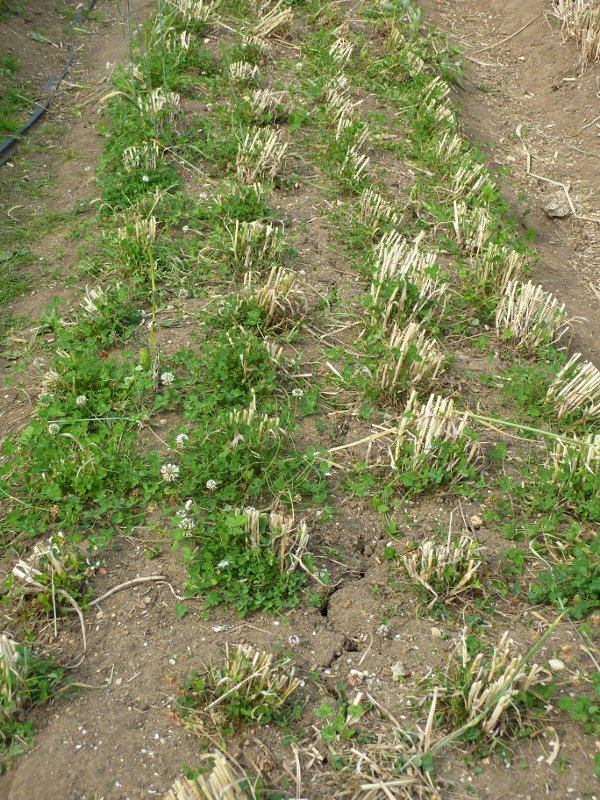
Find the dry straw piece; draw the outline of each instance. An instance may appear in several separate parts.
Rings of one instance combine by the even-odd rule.
[[[427,540],[420,544],[415,552],[403,556],[402,560],[405,570],[414,583],[424,587],[433,597],[432,605],[440,598],[449,599],[477,586],[477,572],[481,564],[479,546],[473,539],[465,534],[457,538],[448,537],[445,543],[440,544],[433,540]]]
[[[447,163],[457,157],[463,147],[464,143],[461,137],[457,134],[450,130],[446,130],[440,139],[435,149],[436,156],[442,162]]]
[[[94,316],[100,313],[100,310],[105,307],[110,301],[110,292],[99,286],[97,286],[90,288],[86,285],[85,291],[82,303],[80,304],[85,314],[89,316]]]
[[[580,412],[584,418],[600,419],[600,371],[590,362],[578,363],[582,357],[581,353],[575,353],[560,371],[550,386],[547,393],[547,399],[557,403],[557,414],[559,418],[566,414]]]
[[[240,296],[242,301],[251,300],[263,310],[263,324],[264,328],[274,328],[284,325],[296,317],[304,304],[303,294],[296,285],[296,277],[294,273],[281,267],[273,267],[265,284],[257,285],[255,279],[255,273],[247,272],[244,277],[244,286]]]
[[[278,343],[271,340],[272,339],[265,338],[263,342],[266,349],[272,362],[277,366],[281,365],[283,360],[283,346]]]
[[[346,80],[341,74],[327,84],[324,93],[324,97],[327,110],[330,116],[331,122],[336,125],[336,140],[339,140],[342,132],[354,122],[354,111],[363,101],[353,101],[348,92],[348,85]]]
[[[401,420],[392,435],[394,441],[389,451],[391,468],[395,470],[409,468],[418,473],[426,466],[435,469],[441,469],[450,476],[460,464],[469,465],[475,462],[480,456],[480,447],[478,441],[469,436],[467,425],[469,417],[468,412],[459,412],[455,409],[453,400],[432,394],[424,405],[417,401],[417,393],[413,390],[408,400]]]
[[[353,180],[358,181],[366,170],[371,159],[365,154],[361,154],[359,146],[355,145],[348,147],[344,161],[342,164],[342,172],[349,172],[351,173],[349,177]]]
[[[568,35],[578,40],[583,63],[593,63],[600,60],[600,6],[596,0],[553,0],[552,9],[555,16],[561,21],[563,28]]]
[[[28,559],[19,559],[11,571],[15,580],[12,590],[20,595],[35,594],[48,591],[48,579],[52,580],[54,576],[58,576],[66,574],[74,562],[74,554],[65,551],[64,535],[62,538],[51,537],[45,542],[36,543],[31,554]]]
[[[386,347],[388,351],[377,372],[377,384],[380,390],[387,395],[394,395],[398,390],[405,391],[407,386],[425,385],[434,381],[443,368],[444,356],[439,350],[435,341],[429,338],[426,333],[417,322],[409,322],[405,327],[393,326]]]
[[[261,180],[273,180],[280,169],[283,159],[288,147],[287,143],[281,142],[278,134],[274,129],[257,127],[249,130],[244,139],[239,145],[236,161],[237,175],[240,180],[248,184],[253,184]]]
[[[191,728],[201,733],[209,719],[219,730],[227,718],[226,713],[222,711],[222,706],[232,695],[236,695],[236,704],[250,706],[254,709],[253,722],[260,723],[264,715],[268,714],[270,719],[273,712],[282,709],[288,700],[300,685],[300,681],[295,677],[295,668],[289,658],[276,658],[273,654],[258,650],[247,644],[240,644],[232,649],[227,643],[224,666],[209,666],[203,676],[204,696],[199,708],[186,708],[186,721]]]
[[[184,777],[178,779],[164,796],[164,800],[255,800],[256,795],[245,775],[240,775],[231,765],[225,756],[217,750],[213,755],[214,766],[207,775],[200,775],[191,779]]]
[[[293,21],[293,14],[289,6],[284,4],[284,0],[280,0],[273,5],[269,2],[264,3],[258,7],[257,11],[259,18],[252,30],[251,36],[258,40],[263,40],[275,36],[281,37],[288,33]]]
[[[496,310],[496,328],[499,335],[506,332],[520,350],[534,351],[540,346],[558,342],[570,328],[564,312],[565,308],[554,296],[548,293],[539,285],[535,285],[530,281],[523,283],[516,281],[509,281],[504,294]]]

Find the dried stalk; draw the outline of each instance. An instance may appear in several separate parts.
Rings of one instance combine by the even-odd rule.
[[[388,353],[379,367],[376,378],[379,389],[386,394],[393,394],[400,390],[406,390],[407,386],[425,385],[435,380],[442,369],[444,356],[438,349],[436,342],[430,339],[418,323],[414,322],[409,322],[404,329],[394,324],[386,345]]]
[[[550,386],[547,393],[547,399],[557,403],[557,414],[559,418],[566,414],[569,414],[580,411],[584,418],[600,419],[600,371],[590,362],[578,363],[581,358],[581,353],[575,353],[560,371]]]
[[[524,283],[510,281],[496,311],[496,327],[498,334],[507,333],[519,349],[531,352],[544,345],[558,342],[570,328],[564,312],[565,308],[555,297],[544,291],[543,287],[530,282]]]

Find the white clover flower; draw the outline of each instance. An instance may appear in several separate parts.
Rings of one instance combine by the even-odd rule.
[[[300,388],[294,388],[291,393],[293,397],[302,398],[304,395],[304,390]]]
[[[185,433],[181,433],[176,436],[175,442],[176,440],[176,445],[180,447],[184,446],[187,441],[189,441],[189,436]]]
[[[196,524],[194,520],[186,516],[179,519],[179,525],[181,528],[189,533],[194,529]]]
[[[166,463],[161,466],[160,471],[162,478],[168,483],[176,481],[179,476],[179,472],[180,470],[179,466],[171,463]]]
[[[87,402],[87,397],[84,395],[80,395],[78,396],[77,396],[75,401],[76,405],[80,407],[84,406]]]
[[[142,176],[142,181],[146,183],[148,183],[150,179],[149,176],[145,175]]]
[[[50,435],[55,435],[59,433],[60,429],[60,428],[59,424],[55,423],[50,423],[47,430]]]
[[[186,502],[184,507],[186,512],[190,513],[189,512],[191,509],[193,504],[193,500],[192,499],[188,499]]]
[[[377,634],[383,638],[387,638],[388,637],[390,633],[390,629],[388,625],[384,624],[380,624],[377,628],[376,630]]]
[[[217,486],[217,482],[213,479],[209,479],[206,483],[206,488],[211,492],[216,490]]]
[[[170,372],[165,372],[161,374],[160,379],[162,384],[168,387],[171,386],[175,379],[174,374]]]
[[[288,639],[288,644],[289,642],[290,646],[295,647],[299,645],[300,643],[300,637],[296,635],[290,635]]]
[[[217,564],[217,568],[222,569],[226,568],[229,564],[229,561],[225,559],[223,560],[222,560]]]

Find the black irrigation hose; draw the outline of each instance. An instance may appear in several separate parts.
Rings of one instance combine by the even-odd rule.
[[[11,158],[13,149],[22,137],[47,111],[56,92],[72,66],[74,51],[73,45],[69,44],[68,49],[68,60],[60,76],[51,76],[43,88],[43,93],[48,93],[48,97],[40,104],[21,128],[0,144],[0,166],[6,164]],[[75,24],[83,20],[96,4],[97,0],[90,0],[80,7],[70,24]]]

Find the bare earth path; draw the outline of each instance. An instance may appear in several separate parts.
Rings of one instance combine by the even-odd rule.
[[[462,118],[469,136],[487,145],[491,168],[506,170],[505,188],[525,226],[535,230],[540,259],[533,278],[565,302],[570,316],[587,318],[574,326],[572,346],[597,362],[600,357],[600,145],[598,90],[600,85],[600,64],[582,69],[577,44],[561,35],[559,22],[550,14],[550,4],[539,0],[459,0],[425,0],[422,4],[426,18],[438,26],[466,55],[466,74],[457,98],[462,106]],[[531,172],[567,186],[578,216],[596,219],[594,223],[572,215],[563,189],[527,175],[526,149],[531,155]],[[558,202],[569,215],[562,218],[549,218],[543,209]],[[516,132],[520,125],[521,140]]]

